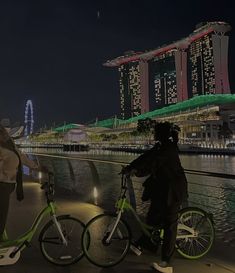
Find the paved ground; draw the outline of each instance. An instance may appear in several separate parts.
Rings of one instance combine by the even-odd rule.
[[[66,267],[61,267],[55,266],[49,263],[42,257],[36,237],[35,237],[31,247],[24,250],[18,263],[14,265],[0,267],[0,273],[85,273],[117,273],[121,272],[130,273],[140,273],[155,272],[149,267],[150,263],[159,259],[159,257],[155,257],[152,253],[146,251],[144,254],[138,257],[131,253],[130,252],[122,263],[112,268],[104,269],[95,266],[91,264],[84,258],[76,264]],[[15,200],[15,195],[12,196],[12,199],[8,222],[8,231],[11,237],[16,236],[27,229],[31,224],[33,218],[44,205],[44,193],[40,189],[39,184],[27,182],[25,185],[25,200],[20,203]],[[196,261],[189,261],[176,256],[173,262],[175,273],[224,273],[235,272],[235,258],[234,249],[231,249],[223,245],[215,245],[213,249],[207,257]],[[86,222],[95,215],[100,212],[99,208],[89,204],[81,203],[75,200],[70,201],[66,198],[58,199],[58,204],[59,212],[62,213],[68,212]]]

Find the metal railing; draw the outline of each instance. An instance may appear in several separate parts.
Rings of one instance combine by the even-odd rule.
[[[71,179],[74,180],[74,176],[75,177],[73,168],[71,165],[71,161],[80,161],[87,162],[89,165],[93,180],[94,185],[100,184],[100,179],[95,163],[101,163],[113,165],[123,166],[129,164],[126,162],[120,161],[116,161],[97,159],[85,157],[74,156],[58,155],[39,153],[30,153],[31,155],[43,158],[57,159],[66,160],[70,171]],[[189,169],[185,169],[186,176],[187,175],[200,176],[207,177],[220,178],[228,180],[235,183],[235,175],[231,174],[227,174],[214,172],[201,171]],[[235,187],[226,187],[209,184],[195,182],[191,181],[188,178],[188,183],[192,185],[195,185],[203,187],[225,190],[235,192]],[[207,197],[220,199],[221,201],[221,197],[217,197],[212,195],[208,195],[203,193],[197,193],[190,191],[189,190],[189,194],[196,194]],[[235,203],[235,198],[230,200],[231,199],[226,198],[226,201],[230,201]]]
[[[99,205],[107,205],[110,200],[116,200],[115,193],[119,192],[120,182],[119,184],[120,179],[117,175],[120,171],[122,165],[127,165],[127,162],[98,159],[80,156],[73,156],[38,153],[29,153],[33,156],[36,156],[41,164],[50,164],[56,176],[58,172],[61,176],[61,183],[63,183],[63,173],[67,172],[67,180],[72,189],[75,188],[79,191],[85,187],[90,183],[90,193],[88,192],[83,193],[80,195],[88,196],[97,195],[97,193],[107,191],[106,196],[97,201],[97,196],[94,198],[87,198],[86,201]],[[189,196],[189,200],[188,204],[191,206],[196,206],[213,213],[216,227],[221,238],[224,237],[223,230],[234,232],[232,238],[235,238],[235,232],[234,228],[235,224],[235,175],[212,172],[184,169],[188,180]],[[141,201],[142,185],[139,180],[132,179],[132,183],[129,188],[130,201],[136,208],[138,213],[145,214],[149,204]],[[90,172],[90,177],[81,177],[81,173],[86,173]],[[109,190],[106,189],[106,184],[109,185]],[[63,165],[57,162],[59,161],[63,161]],[[76,162],[77,166],[73,166]],[[80,170],[76,170],[81,166]]]

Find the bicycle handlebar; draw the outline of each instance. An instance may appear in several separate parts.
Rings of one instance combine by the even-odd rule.
[[[42,183],[41,185],[41,189],[44,190],[45,190],[46,195],[53,195],[54,193],[54,182],[52,182],[54,175],[54,173],[49,171],[47,172],[43,172],[46,173],[47,173],[48,177],[48,180]]]

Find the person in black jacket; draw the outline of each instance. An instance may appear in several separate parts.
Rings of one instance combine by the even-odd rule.
[[[187,199],[187,180],[178,155],[178,132],[179,128],[168,122],[156,123],[155,130],[155,140],[157,141],[154,147],[147,151],[124,168],[123,173],[130,175],[141,173],[144,174],[150,174],[149,178],[144,183],[145,186],[142,197],[143,201],[150,200],[150,206],[147,215],[146,223],[150,225],[164,228],[164,235],[162,247],[161,259],[161,263],[153,263],[152,267],[161,272],[173,273],[173,269],[170,265],[170,261],[174,251],[177,232],[177,222],[179,210],[183,201]],[[142,236],[138,242],[138,244],[131,245],[131,249],[138,255],[141,255],[139,243],[143,242],[144,236]]]

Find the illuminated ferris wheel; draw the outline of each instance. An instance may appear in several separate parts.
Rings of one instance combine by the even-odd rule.
[[[25,108],[25,119],[24,123],[25,123],[24,135],[27,136],[28,136],[33,133],[33,127],[34,123],[33,114],[33,105],[31,100],[27,100]]]

